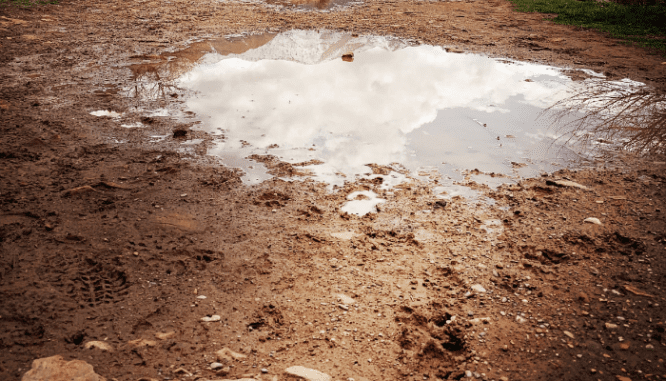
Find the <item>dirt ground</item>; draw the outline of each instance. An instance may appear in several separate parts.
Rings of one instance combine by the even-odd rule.
[[[90,363],[103,378],[121,380],[286,379],[285,368],[302,366],[330,374],[334,380],[426,380],[475,378],[493,380],[653,380],[665,378],[666,196],[663,158],[626,159],[624,165],[557,173],[493,190],[477,187],[496,202],[493,207],[460,199],[438,203],[429,183],[414,182],[388,194],[375,182],[355,182],[331,195],[321,183],[274,180],[250,187],[242,184],[237,170],[222,167],[204,156],[205,144],[186,153],[175,149],[182,140],[206,136],[166,117],[143,118],[146,130],[121,128],[109,118],[90,116],[92,110],[127,111],[143,100],[126,96],[120,89],[147,72],[155,72],[173,55],[186,64],[201,56],[193,42],[239,33],[272,33],[294,29],[323,29],[392,36],[458,50],[601,71],[611,78],[627,78],[663,87],[666,73],[665,59],[586,30],[552,24],[539,15],[513,12],[508,1],[437,2],[371,1],[335,12],[301,12],[258,3],[161,1],[62,1],[56,5],[0,9],[0,362],[1,380],[20,380],[34,359],[57,355]],[[355,190],[374,190],[388,199],[378,213],[360,218],[340,211],[346,195]],[[147,134],[169,133],[167,141],[147,143]],[[168,95],[151,101],[163,106],[181,101]],[[557,182],[559,178],[582,184],[586,189]],[[226,347],[240,356],[215,355]],[[603,225],[582,222],[589,217],[597,217]]]

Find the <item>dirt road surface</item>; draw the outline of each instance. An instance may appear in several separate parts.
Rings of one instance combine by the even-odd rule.
[[[514,12],[508,1],[435,2],[421,1],[369,1],[329,12],[293,10],[289,3],[189,1],[64,1],[56,5],[0,8],[0,351],[0,380],[20,380],[35,359],[57,355],[90,363],[98,374],[110,380],[215,380],[230,379],[285,380],[288,367],[301,366],[328,374],[335,380],[656,380],[665,378],[664,290],[666,286],[665,163],[657,158],[629,159],[620,167],[564,171],[495,189],[476,187],[496,204],[472,203],[459,198],[444,202],[436,198],[430,184],[413,182],[386,194],[375,181],[353,181],[331,194],[321,182],[272,180],[250,186],[242,184],[239,170],[223,167],[205,155],[207,135],[169,117],[139,116],[148,129],[121,128],[111,117],[91,116],[91,110],[129,111],[140,101],[167,108],[182,101],[177,95],[141,100],[126,93],[142,74],[159,72],[167,65],[193,65],[211,45],[197,42],[216,40],[218,50],[225,48],[224,36],[253,32],[246,49],[262,44],[262,36],[295,29],[314,29],[397,37],[418,44],[442,45],[453,51],[485,53],[491,56],[595,70],[613,79],[628,78],[655,86],[664,85],[666,69],[662,58],[594,32],[542,21],[543,15]],[[346,195],[355,190],[374,190],[387,200],[377,213],[359,217],[341,211]],[[273,169],[287,175],[297,170],[285,163],[273,163]],[[177,149],[183,140],[204,139],[187,151]],[[602,225],[583,221],[594,216]],[[150,135],[167,136],[151,143]]]

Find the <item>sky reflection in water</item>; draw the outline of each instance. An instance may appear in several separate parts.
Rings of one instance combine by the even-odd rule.
[[[335,185],[370,172],[366,164],[387,165],[398,162],[414,173],[423,168],[435,169],[450,179],[460,178],[459,170],[469,169],[513,175],[527,176],[554,169],[552,162],[564,163],[573,153],[554,143],[545,120],[537,119],[539,112],[571,94],[573,82],[556,68],[540,65],[510,62],[477,55],[448,53],[440,47],[426,46],[412,47],[398,41],[374,37],[353,38],[345,34],[308,31],[290,31],[276,36],[266,44],[238,55],[207,54],[194,69],[179,78],[178,86],[197,92],[186,103],[186,108],[202,118],[202,128],[214,134],[223,134],[225,139],[208,152],[236,162],[252,154],[273,154],[292,164],[319,158],[324,164],[307,167],[318,179]],[[345,62],[340,57],[350,51],[354,51],[354,62]],[[267,178],[255,169],[248,180]],[[528,164],[519,169],[511,162]]]

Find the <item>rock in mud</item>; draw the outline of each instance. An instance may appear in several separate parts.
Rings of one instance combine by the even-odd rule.
[[[135,348],[139,348],[149,346],[147,347],[152,347],[156,346],[157,343],[155,341],[151,340],[139,339],[135,339],[137,340],[132,340],[128,342],[128,346],[129,345]]]
[[[80,360],[65,361],[61,356],[58,355],[50,357],[33,360],[31,369],[22,376],[22,381],[106,381],[106,379],[95,373],[92,366],[84,361]]]
[[[211,316],[206,316],[201,318],[201,321],[204,322],[217,322],[221,320],[221,317],[218,315],[213,315]]]
[[[589,223],[595,224],[601,226],[603,225],[599,219],[594,217],[589,217],[585,219],[584,222]]]
[[[285,370],[285,373],[291,376],[309,381],[331,381],[331,376],[316,370],[307,368],[300,366],[293,366]]]
[[[174,331],[171,331],[167,332],[159,332],[155,334],[155,337],[158,339],[163,340],[167,340],[175,336],[175,332]]]
[[[471,288],[473,291],[481,293],[485,293],[486,291],[486,290],[482,285],[478,284],[475,284],[471,286]]]
[[[355,304],[355,300],[354,299],[343,294],[336,294],[335,297],[344,304],[347,305],[351,305]]]
[[[113,352],[114,350],[113,346],[107,343],[100,341],[89,341],[83,346],[87,349],[98,349],[102,351]]]
[[[226,347],[216,352],[217,359],[222,362],[226,361],[230,362],[234,360],[240,361],[246,359],[247,357],[246,355],[232,351],[232,350]]]
[[[585,186],[575,182],[568,180],[549,180],[545,183],[548,185],[553,185],[561,187],[570,187],[586,190],[590,189]]]

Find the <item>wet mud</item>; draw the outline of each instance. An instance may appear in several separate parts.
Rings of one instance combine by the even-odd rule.
[[[243,55],[292,30],[313,30],[395,39],[411,46],[443,46],[449,54],[483,53],[495,58],[572,68],[569,77],[579,81],[589,77],[576,69],[590,69],[612,80],[628,79],[659,87],[666,69],[660,58],[592,32],[548,23],[541,15],[513,13],[508,2],[365,2],[346,8],[307,12],[257,3],[213,2],[64,2],[57,5],[0,9],[0,114],[2,132],[0,150],[0,379],[20,380],[35,359],[57,355],[88,362],[103,378],[116,380],[287,379],[286,369],[297,365],[327,373],[335,380],[458,380],[472,378],[494,380],[664,379],[664,298],[665,246],[663,158],[616,154],[611,161],[593,156],[586,165],[508,181],[497,171],[464,167],[443,185],[441,168],[410,168],[387,162],[366,162],[367,173],[352,172],[335,188],[310,176],[326,157],[285,160],[267,150],[240,157],[210,154],[225,135],[205,128],[205,114],[187,108],[198,92],[177,82],[211,55]],[[364,54],[343,52],[336,63],[348,65],[361,63]],[[239,136],[241,150],[258,144]],[[526,163],[514,161],[508,171],[521,170]]]

